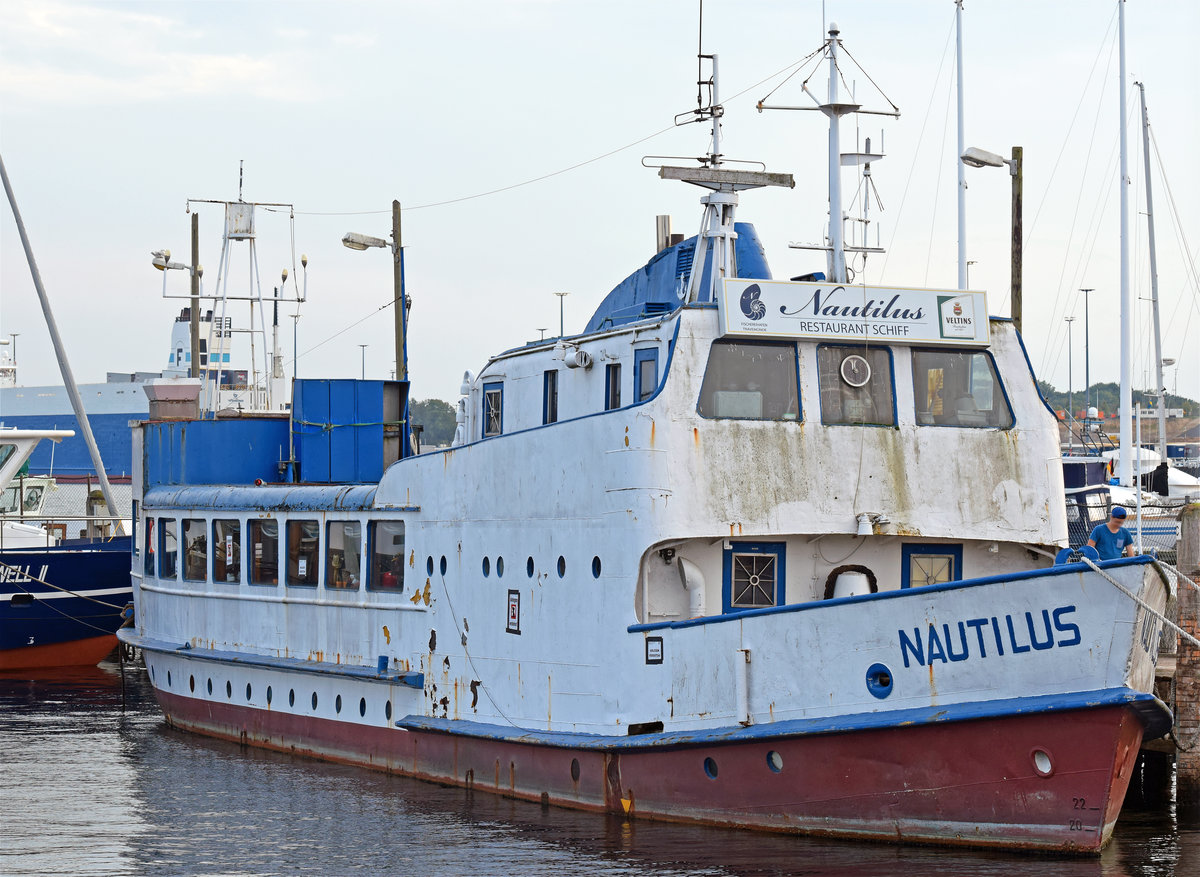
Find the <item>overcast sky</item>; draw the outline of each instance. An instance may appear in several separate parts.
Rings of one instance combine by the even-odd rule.
[[[414,397],[455,399],[463,370],[477,371],[490,354],[558,329],[558,292],[566,292],[566,331],[579,331],[607,291],[653,255],[655,214],[672,214],[675,231],[694,234],[700,220],[699,189],[661,179],[640,164],[643,155],[701,155],[709,139],[701,125],[671,128],[673,116],[695,106],[697,3],[667,0],[459,0],[455,2],[74,2],[3,0],[0,33],[0,145],[78,380],[102,380],[106,371],[158,370],[166,366],[170,326],[181,302],[165,299],[149,252],[166,246],[186,262],[189,250],[188,198],[237,199],[239,160],[245,160],[244,198],[295,204],[295,250],[309,255],[308,297],[299,326],[300,376],[357,377],[364,343],[368,377],[388,377],[393,367],[392,323],[390,266],[384,251],[352,252],[339,244],[346,230],[386,237],[392,198],[403,203],[408,291],[413,300],[409,352]],[[1067,387],[1066,315],[1074,314],[1074,385],[1083,389],[1084,310],[1078,287],[1095,287],[1090,304],[1092,382],[1119,379],[1116,2],[968,0],[964,17],[967,144],[1002,153],[1021,144],[1025,158],[1025,339],[1038,376]],[[824,15],[840,24],[844,45],[901,111],[900,120],[863,115],[858,130],[888,153],[872,170],[884,207],[879,226],[888,254],[866,263],[868,281],[901,286],[956,286],[953,0],[827,0]],[[756,223],[776,279],[823,269],[823,258],[787,244],[818,239],[826,222],[825,125],[819,113],[756,112],[753,105],[824,38],[820,1],[707,0],[703,49],[720,55],[725,154],[796,175],[796,189],[744,193],[738,219]],[[1165,356],[1180,360],[1166,383],[1200,399],[1200,303],[1185,267],[1182,239],[1200,256],[1200,173],[1197,169],[1200,3],[1130,1],[1127,10],[1130,118],[1141,121],[1133,79],[1146,82],[1151,122],[1167,178],[1153,176]],[[987,290],[991,313],[1009,314],[1009,178],[1000,169],[969,170],[967,234],[971,287]],[[0,334],[18,332],[20,382],[28,385],[59,380],[14,222],[5,205],[0,222]],[[1133,278],[1138,297],[1150,298],[1140,124],[1130,127]],[[267,289],[292,261],[289,222],[282,214],[259,214],[259,266]],[[211,285],[220,253],[220,215],[200,210],[201,258]],[[1138,306],[1135,386],[1152,374],[1148,304]],[[521,183],[604,155],[668,128],[664,133],[567,173],[485,197],[427,206]],[[844,68],[866,108],[885,108],[862,73]],[[804,104],[797,77],[774,93],[772,103]],[[244,246],[231,280],[246,287]],[[843,147],[855,143],[855,121],[843,124]],[[186,292],[184,273],[171,273],[171,290]],[[291,372],[291,325],[282,345]]]

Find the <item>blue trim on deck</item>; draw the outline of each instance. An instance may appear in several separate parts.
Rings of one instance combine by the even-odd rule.
[[[627,632],[633,633],[682,628],[734,621],[765,615],[805,611],[854,602],[903,598],[914,598],[927,594],[941,591],[1020,581],[1028,579],[1089,572],[1091,568],[1082,562],[1039,569],[914,588],[892,590],[869,594],[826,600],[820,600],[762,609],[742,610],[721,615],[675,621],[631,624],[627,628]],[[1105,569],[1136,564],[1151,564],[1155,559],[1147,554],[1136,557],[1115,559],[1097,564],[1101,569]]]
[[[374,502],[377,486],[320,485],[294,484],[254,487],[215,484],[211,485],[171,486],[161,485],[147,489],[141,507],[146,514],[158,514],[165,510],[205,510],[241,513],[265,511],[319,510],[345,512],[368,511],[420,512],[420,506],[388,507],[375,508]]]
[[[1150,694],[1135,692],[1127,688],[1112,688],[1104,690],[988,701],[765,723],[746,727],[740,725],[629,736],[568,732],[550,732],[462,720],[453,720],[411,715],[397,721],[396,726],[405,730],[448,734],[522,744],[602,751],[632,751],[765,741],[784,738],[869,731],[966,721],[992,719],[1116,706],[1130,706],[1145,726],[1145,740],[1161,736],[1172,726],[1172,717],[1165,704]]]
[[[191,659],[220,663],[311,674],[346,677],[361,680],[368,680],[399,684],[419,690],[424,689],[424,673],[408,671],[391,671],[379,672],[377,667],[318,662],[294,658],[284,658],[236,652],[195,648],[188,645],[162,641],[136,634],[133,630],[126,628],[118,631],[118,638],[123,642],[148,652],[165,654],[180,653]]]

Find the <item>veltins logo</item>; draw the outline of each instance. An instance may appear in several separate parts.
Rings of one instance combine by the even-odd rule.
[[[766,314],[766,305],[760,300],[761,290],[758,284],[751,284],[745,288],[740,298],[740,309],[746,317],[755,321],[763,319]]]
[[[938,296],[939,328],[941,337],[950,339],[975,338],[974,302],[970,297],[960,296]]]

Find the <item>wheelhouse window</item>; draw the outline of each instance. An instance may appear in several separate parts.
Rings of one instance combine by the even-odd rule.
[[[820,345],[817,350],[819,387],[822,422],[826,424],[889,426],[895,426],[894,386],[891,355],[889,349],[857,345]]]
[[[933,350],[914,350],[911,355],[917,424],[922,425],[936,425],[975,428],[1011,428],[1014,420],[990,355],[983,351]]]
[[[748,342],[716,340],[711,347],[697,410],[702,417],[761,420],[799,420],[800,412],[796,348],[792,342]]]
[[[621,407],[621,363],[611,363],[606,366],[605,381],[605,410],[613,410]]]
[[[173,519],[159,518],[159,566],[158,575],[160,579],[173,579],[177,578],[178,561],[177,522]]]
[[[237,520],[214,520],[212,526],[212,539],[214,548],[213,563],[213,579],[218,582],[237,583],[241,582],[241,522]]]
[[[643,349],[634,351],[634,402],[642,402],[654,395],[658,385],[658,349]]]
[[[402,591],[404,582],[405,540],[405,526],[403,521],[374,521],[369,523],[369,541],[371,556],[371,562],[368,586],[369,590]]]
[[[185,581],[202,582],[207,580],[208,558],[207,533],[207,525],[204,519],[184,519],[182,523],[182,530],[184,549],[184,566],[183,577]]]
[[[484,385],[483,402],[483,437],[499,435],[502,433],[503,419],[502,415],[503,399],[503,383],[488,383]]]
[[[248,534],[251,553],[250,560],[250,583],[258,585],[278,585],[279,545],[279,526],[277,520],[263,519],[253,519],[248,522]]]
[[[544,375],[543,420],[543,424],[554,423],[558,421],[558,370],[546,370]]]
[[[326,565],[325,578],[326,586],[332,588],[355,590],[359,588],[361,573],[362,535],[361,524],[356,521],[334,521],[327,524]]]
[[[723,588],[724,608],[726,612],[777,606],[783,604],[785,542],[733,542],[724,552]]]
[[[315,586],[318,580],[319,548],[319,539],[320,527],[317,521],[294,521],[287,522],[287,584],[299,586]]]

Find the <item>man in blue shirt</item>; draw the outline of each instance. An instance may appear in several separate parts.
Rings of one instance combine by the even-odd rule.
[[[1111,511],[1109,520],[1104,524],[1097,525],[1090,534],[1087,545],[1096,549],[1101,560],[1109,560],[1133,555],[1133,537],[1123,525],[1127,517],[1127,511],[1122,506],[1114,506]]]

